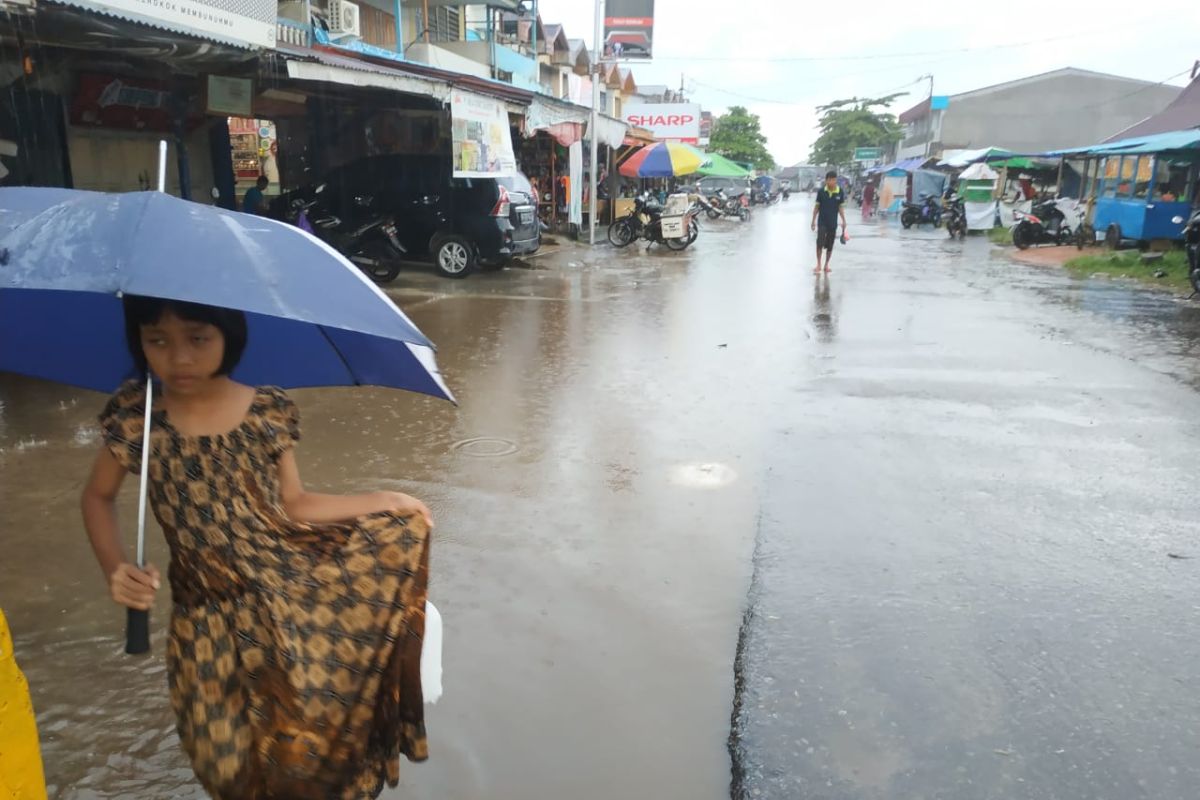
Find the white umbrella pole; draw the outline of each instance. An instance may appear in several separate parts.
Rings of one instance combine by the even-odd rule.
[[[151,431],[153,386],[150,372],[147,370],[143,436],[141,454],[136,547],[136,564],[139,569],[145,568],[145,530],[148,494],[148,474],[151,449]],[[127,609],[127,629],[126,654],[141,654],[149,651],[149,611]],[[167,155],[167,141],[160,139],[157,190],[165,193]]]
[[[136,564],[139,569],[145,569],[145,530],[148,494],[148,474],[151,451],[151,430],[153,386],[150,373],[147,371],[143,438],[140,463],[140,478],[138,508],[138,521],[136,545]],[[141,654],[149,651],[149,612],[130,608],[127,612],[127,631],[126,654]]]

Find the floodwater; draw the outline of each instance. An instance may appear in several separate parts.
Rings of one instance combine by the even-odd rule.
[[[978,239],[952,244],[939,232],[854,224],[828,279],[811,275],[810,199],[802,195],[740,223],[709,222],[688,252],[571,248],[531,260],[534,267],[446,282],[424,271],[405,273],[390,293],[440,348],[439,361],[462,407],[390,391],[353,389],[296,392],[305,423],[299,458],[306,484],[329,492],[399,488],[425,498],[437,516],[431,592],[447,623],[444,699],[427,710],[431,761],[406,767],[394,798],[725,798],[778,798],[1192,798],[1200,770],[1194,757],[1200,719],[1196,577],[1200,532],[1186,491],[1200,435],[1195,416],[1200,310],[1159,293],[1012,265]],[[52,798],[201,798],[173,732],[162,663],[165,596],[154,610],[154,657],[123,655],[123,613],[109,601],[80,525],[76,500],[96,446],[100,396],[9,376],[0,379],[0,596],[35,698]],[[134,521],[132,480],[122,504],[127,530]],[[162,538],[154,531],[150,557],[165,564]]]

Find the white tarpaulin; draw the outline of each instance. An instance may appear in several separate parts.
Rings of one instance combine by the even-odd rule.
[[[1005,227],[1010,227],[1016,222],[1016,212],[1026,213],[1030,213],[1033,202],[1026,200],[1020,200],[1022,201],[1012,202],[1005,201],[999,202],[999,213],[1001,225]]]
[[[582,141],[576,141],[568,147],[570,188],[569,203],[569,223],[582,227],[583,164],[583,154]]]
[[[591,114],[588,109],[572,104],[552,102],[535,95],[525,111],[527,131],[549,129],[554,126],[566,123],[585,124]]]
[[[969,230],[991,230],[995,225],[996,208],[997,204],[994,200],[986,203],[974,202],[963,203]]]
[[[986,147],[977,149],[958,151],[955,156],[941,160],[938,165],[953,168],[961,168],[992,155],[1011,155],[1011,151],[995,147]]]
[[[970,166],[959,175],[959,180],[995,180],[999,177],[999,173],[992,169],[985,162],[978,162]]]
[[[908,177],[903,176],[886,176],[882,179],[879,194],[879,210],[884,213],[894,213],[899,210],[906,197]]]
[[[516,174],[516,162],[512,143],[507,111],[504,101],[454,89],[451,93],[452,145],[453,177],[491,177]]]
[[[603,115],[597,115],[597,137],[599,143],[614,148],[621,147],[627,134],[628,126],[622,121]],[[591,138],[591,126],[589,121],[587,139]]]

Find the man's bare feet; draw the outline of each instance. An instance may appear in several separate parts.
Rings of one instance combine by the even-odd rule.
[[[827,266],[825,266],[824,271],[827,274],[831,272],[831,267]]]
[[[813,270],[813,274],[820,274],[821,272],[821,267],[818,263],[818,266]]]

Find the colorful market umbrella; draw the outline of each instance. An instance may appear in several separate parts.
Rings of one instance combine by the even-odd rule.
[[[729,159],[716,153],[706,153],[704,162],[698,170],[699,174],[706,177],[728,177],[732,178],[749,177],[752,173]]]
[[[695,148],[682,143],[660,142],[645,147],[629,156],[619,167],[620,174],[626,177],[637,178],[674,177],[688,175],[697,172],[706,159],[706,155]]]

